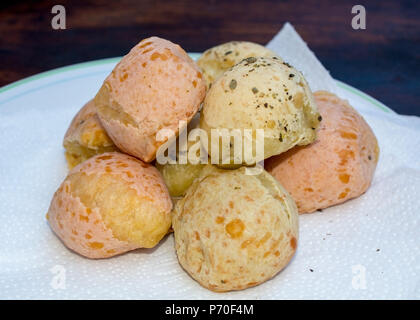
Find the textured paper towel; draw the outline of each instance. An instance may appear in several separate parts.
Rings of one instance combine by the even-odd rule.
[[[359,198],[314,214],[300,216],[300,239],[297,253],[288,267],[273,279],[257,287],[238,292],[219,294],[203,289],[183,271],[177,262],[172,235],[166,237],[158,247],[151,250],[139,250],[110,259],[96,261],[83,258],[65,248],[48,227],[45,217],[51,197],[67,172],[61,145],[63,135],[72,117],[84,102],[91,98],[112,66],[107,69],[71,80],[61,79],[51,88],[40,88],[22,97],[11,99],[2,104],[0,95],[0,195],[0,298],[29,298],[48,299],[64,298],[87,299],[103,298],[134,299],[208,299],[272,299],[327,298],[332,299],[399,298],[420,299],[419,266],[420,164],[419,160],[420,140],[420,119],[386,112],[367,106],[362,98],[350,101],[364,116],[378,137],[381,155],[371,188]],[[337,87],[327,72],[289,24],[268,45],[304,73],[313,89],[327,89],[342,95],[344,91]]]
[[[302,39],[298,34],[290,23],[286,23],[281,30],[267,45],[267,47],[277,53],[286,61],[302,72],[313,91],[322,90],[326,90],[337,94],[337,87],[335,82],[326,69],[322,65],[316,57],[314,53],[310,50]]]

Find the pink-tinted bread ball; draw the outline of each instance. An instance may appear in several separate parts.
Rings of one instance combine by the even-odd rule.
[[[94,99],[99,117],[108,134],[120,150],[141,159],[146,162],[154,161],[158,149],[167,139],[158,142],[157,133],[162,129],[170,129],[177,135],[179,131],[179,121],[189,122],[198,110],[206,92],[206,86],[198,67],[195,63],[180,46],[166,40],[156,37],[152,37],[143,40],[133,48],[117,65],[105,81]]]
[[[367,190],[371,183],[379,156],[379,149],[376,137],[369,126],[360,114],[345,101],[331,93],[323,91],[319,91],[314,94],[318,108],[322,118],[316,141],[309,146],[296,147],[284,153],[269,159],[265,163],[267,171],[271,173],[286,189],[294,199],[300,213],[310,213],[316,210],[338,204],[361,195]]]
[[[53,197],[47,216],[48,221],[52,229],[67,247],[84,256],[91,258],[107,258],[133,249],[154,247],[167,233],[171,224],[171,215],[172,203],[168,191],[158,170],[152,166],[128,155],[112,152],[95,156],[83,162],[71,170]]]

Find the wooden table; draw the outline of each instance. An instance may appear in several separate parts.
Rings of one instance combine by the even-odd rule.
[[[334,77],[356,87],[381,101],[399,113],[420,115],[420,0],[392,1],[319,0],[285,1],[266,0],[260,1],[194,1],[190,0],[174,1],[147,1],[64,0],[60,1],[41,1],[1,2],[0,7],[0,86],[46,70],[79,62],[123,55],[142,38],[157,35],[178,43],[188,51],[200,52],[212,46],[232,40],[247,40],[265,44],[275,35],[286,21],[290,21]],[[67,13],[67,30],[53,30],[51,26],[51,8],[56,4],[63,4]],[[354,30],[351,25],[352,16],[351,9],[356,4],[364,4],[367,14],[367,30]]]

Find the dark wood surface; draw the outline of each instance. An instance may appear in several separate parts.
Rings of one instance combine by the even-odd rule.
[[[0,86],[46,70],[80,62],[123,55],[142,38],[157,35],[178,43],[187,51],[200,52],[212,46],[231,40],[246,40],[265,44],[278,32],[284,22],[290,21],[333,76],[373,96],[399,113],[420,115],[420,0],[397,1],[323,0],[277,1],[273,0],[253,1],[194,1],[190,0],[176,1],[144,1],[64,0],[60,1],[2,1],[0,5]],[[351,7],[356,4],[364,4],[367,14],[367,30],[353,30],[351,26]],[[51,7],[56,4],[64,5],[67,12],[67,30],[53,30],[51,26]]]

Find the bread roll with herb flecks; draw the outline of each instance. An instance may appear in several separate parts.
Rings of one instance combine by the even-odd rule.
[[[320,119],[312,93],[303,75],[290,65],[277,59],[252,57],[244,60],[226,72],[213,83],[205,98],[201,112],[200,127],[208,133],[210,143],[206,147],[213,163],[224,164],[242,163],[252,164],[251,160],[258,161],[286,151],[297,145],[306,145],[314,141],[316,137],[316,132]],[[263,154],[255,154],[258,150],[253,145],[253,154],[258,157],[246,161],[244,149],[242,153],[242,158],[232,153],[235,148],[235,140],[231,144],[231,153],[224,156],[221,152],[222,148],[222,139],[214,139],[210,136],[215,133],[214,129],[227,129],[229,134],[239,130],[244,138],[246,129],[252,129],[254,143],[256,143],[257,129],[263,130],[264,147]],[[214,161],[214,155],[218,149],[220,152],[218,161]],[[242,149],[246,145],[243,138]]]
[[[203,72],[203,75],[207,83],[208,89],[214,81],[230,68],[244,59],[251,57],[275,57],[281,60],[281,59],[277,54],[261,45],[256,43],[244,41],[232,41],[210,48],[204,52],[196,62]]]

